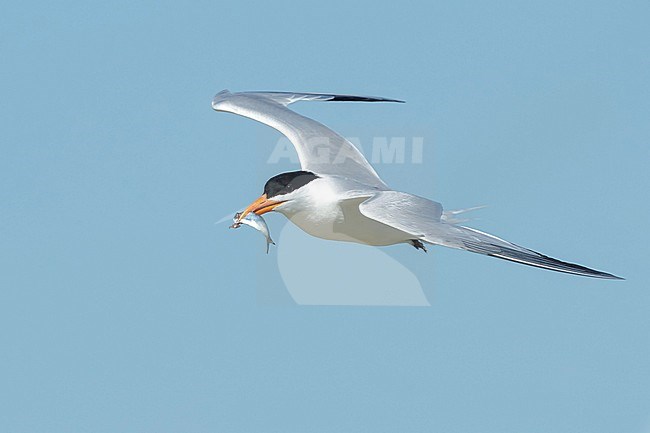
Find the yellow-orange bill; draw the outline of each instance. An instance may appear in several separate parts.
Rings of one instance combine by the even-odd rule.
[[[241,220],[249,213],[252,212],[258,215],[261,215],[271,211],[276,207],[284,202],[282,201],[267,200],[267,194],[263,194],[246,208],[241,214],[238,219]]]

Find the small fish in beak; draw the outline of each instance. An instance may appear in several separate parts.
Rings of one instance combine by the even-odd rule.
[[[233,218],[233,224],[229,227],[235,229],[240,227],[242,224],[247,225],[261,232],[265,236],[266,240],[266,251],[268,255],[270,243],[275,245],[275,242],[271,239],[268,226],[265,220],[260,216],[253,212],[248,212],[242,217],[243,212],[237,212]]]
[[[239,220],[243,219],[250,213],[254,213],[259,216],[263,214],[271,211],[284,202],[285,201],[278,201],[266,198],[268,194],[264,193],[257,199],[252,203],[242,212],[238,213]],[[235,221],[236,223],[240,221]]]

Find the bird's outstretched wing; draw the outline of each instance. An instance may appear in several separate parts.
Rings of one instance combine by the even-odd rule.
[[[393,191],[381,191],[359,205],[360,212],[365,216],[413,235],[414,239],[418,239],[425,242],[469,251],[503,259],[523,264],[561,272],[591,277],[609,279],[622,279],[616,276],[579,265],[558,260],[509,242],[492,235],[470,228],[441,221],[442,209],[440,204],[420,197],[405,193]]]
[[[216,95],[212,102],[213,109],[232,113],[247,117],[272,127],[284,134],[293,144],[298,155],[302,169],[321,174],[337,175],[351,179],[373,187],[386,188],[385,184],[357,148],[347,140],[321,123],[301,115],[287,108],[289,104],[299,101],[351,101],[374,102],[404,102],[387,98],[345,95],[279,92],[246,92],[234,93],[224,90]]]

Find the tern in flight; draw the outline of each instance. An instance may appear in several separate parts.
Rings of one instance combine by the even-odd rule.
[[[234,113],[257,121],[276,129],[288,138],[296,149],[302,170],[278,174],[265,183],[263,194],[243,211],[238,218],[243,219],[250,211],[259,216],[273,210],[282,214],[309,235],[329,240],[354,242],[376,246],[383,246],[404,243],[426,251],[425,244],[440,245],[469,251],[550,270],[591,277],[609,279],[622,279],[614,275],[552,258],[486,233],[454,223],[451,212],[444,212],[441,204],[412,194],[393,190],[383,182],[376,172],[356,147],[343,137],[322,124],[288,109],[288,105],[300,101],[404,102],[387,98],[329,94],[279,92],[246,92],[234,93],[224,90],[214,97],[212,104],[213,110]]]

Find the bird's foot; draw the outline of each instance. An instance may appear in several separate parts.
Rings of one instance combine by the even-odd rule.
[[[410,241],[411,245],[417,249],[420,249],[423,250],[426,254],[427,250],[425,246],[420,240],[413,239],[411,240]]]

